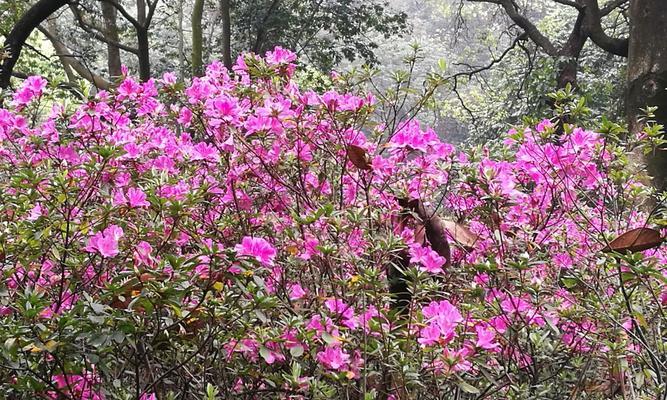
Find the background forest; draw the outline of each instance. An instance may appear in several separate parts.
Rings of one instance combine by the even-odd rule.
[[[567,42],[583,22],[577,21],[578,9],[566,1],[529,1],[519,6],[520,14],[539,31],[538,41],[526,33],[526,29],[506,14],[498,1],[302,1],[145,1],[112,3],[102,1],[78,1],[58,9],[32,33],[14,74],[20,76],[38,73],[54,81],[76,86],[82,80],[92,87],[107,88],[121,73],[121,64],[144,79],[174,70],[181,80],[202,74],[204,65],[213,60],[222,60],[228,67],[241,52],[250,51],[261,54],[277,45],[296,50],[302,64],[324,75],[333,68],[340,71],[366,64],[379,69],[385,79],[378,79],[379,90],[388,87],[391,73],[406,69],[404,59],[411,56],[413,44],[419,46],[419,58],[413,70],[414,80],[423,79],[429,70],[445,66],[449,81],[437,94],[429,121],[453,143],[467,139],[480,140],[496,136],[530,110],[539,110],[549,106],[545,93],[564,87],[567,82],[575,83],[594,113],[615,120],[624,118],[623,94],[626,86],[626,58],[595,44],[594,40],[579,38],[576,43]],[[600,22],[611,37],[628,36],[628,1],[603,3]],[[6,36],[20,17],[34,2],[5,0],[1,7],[1,32]]]

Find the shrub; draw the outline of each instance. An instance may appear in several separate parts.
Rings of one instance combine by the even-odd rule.
[[[29,78],[0,115],[0,240],[3,276],[0,329],[3,392],[10,398],[96,399],[231,398],[607,398],[612,397],[655,398],[665,393],[665,255],[641,205],[648,191],[630,171],[628,154],[650,142],[624,139],[619,127],[607,124],[595,132],[550,120],[510,131],[501,147],[458,151],[414,120],[382,122],[373,96],[332,90],[321,93],[299,88],[293,79],[295,56],[279,47],[262,58],[252,55],[241,56],[231,73],[217,63],[186,87],[171,74],[141,84],[127,75],[114,93],[100,92],[93,100],[73,108],[47,101],[48,89],[40,77]],[[447,232],[451,254],[445,256],[422,226],[433,216]],[[391,279],[403,279],[412,299],[403,309],[389,290]],[[647,246],[638,249],[637,238],[611,240],[634,227]],[[404,207],[405,201],[424,205],[412,213]]]

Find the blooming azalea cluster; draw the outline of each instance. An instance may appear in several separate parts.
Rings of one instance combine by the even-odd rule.
[[[57,398],[106,399],[141,394],[143,399],[161,398],[189,386],[202,393],[210,382],[229,396],[286,398],[351,397],[373,392],[396,398],[409,389],[435,396],[497,388],[496,398],[509,398],[520,385],[541,382],[559,390],[574,390],[582,382],[596,382],[614,367],[621,386],[646,367],[658,370],[659,364],[642,364],[666,334],[661,326],[645,333],[667,302],[665,254],[661,248],[634,254],[610,254],[600,251],[616,234],[647,225],[649,216],[632,205],[642,199],[642,182],[623,172],[625,149],[606,135],[545,120],[538,125],[510,131],[498,153],[485,148],[459,151],[413,119],[390,125],[374,114],[378,99],[363,93],[317,92],[298,85],[294,53],[278,48],[262,57],[251,54],[240,56],[231,72],[217,62],[186,86],[171,74],[141,83],[128,75],[113,92],[102,92],[74,109],[46,99],[46,82],[36,76],[25,81],[8,109],[0,109],[1,268],[4,275],[0,335],[3,360],[21,366],[2,373],[7,390]],[[440,253],[424,234],[416,215],[408,223],[400,199],[418,200],[443,219],[451,254]],[[398,310],[396,294],[389,291],[391,280],[401,279],[410,295],[409,305]],[[588,360],[595,364],[578,376],[571,373]],[[658,390],[660,372],[642,390]]]

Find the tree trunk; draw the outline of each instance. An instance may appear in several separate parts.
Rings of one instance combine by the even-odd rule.
[[[191,19],[192,31],[192,58],[191,62],[192,66],[192,76],[201,76],[203,73],[203,62],[202,55],[203,51],[202,15],[203,17],[204,0],[195,0]]]
[[[137,0],[137,20],[141,25],[145,25],[147,16],[146,13],[146,4],[145,0]]]
[[[66,56],[62,54],[57,48],[56,50],[60,61],[64,71],[69,83],[72,84],[76,84],[76,77],[70,65]],[[56,21],[54,18],[49,18],[46,22],[47,27],[49,31],[53,33],[57,38],[58,32]],[[47,39],[51,39],[48,37],[47,35]]]
[[[642,131],[643,125],[640,119],[642,113],[639,109],[651,106],[658,107],[655,117],[657,123],[667,126],[667,10],[663,0],[632,0],[630,8],[630,17],[631,21],[628,66],[628,90],[626,100],[628,123],[630,133],[634,135]],[[665,189],[665,180],[667,176],[667,150],[663,148],[647,158],[646,162],[648,173],[653,177],[653,185],[659,190]]]
[[[13,69],[20,55],[23,46],[34,29],[51,15],[59,9],[69,3],[69,0],[39,0],[23,15],[6,37],[3,51],[9,52],[9,57],[0,60],[0,89],[8,88]]]
[[[148,29],[144,28],[139,28],[141,29],[136,29],[136,33],[137,37],[139,54],[138,53],[139,69],[139,73],[141,81],[147,81],[151,78],[150,65],[149,38]]]
[[[185,63],[184,44],[183,21],[183,6],[182,2],[179,2],[178,9],[178,45],[179,67],[179,77],[182,81],[185,77]]]
[[[117,12],[114,6],[107,2],[102,2],[101,4],[105,27],[105,36],[111,41],[116,43],[120,42],[119,38],[117,22],[116,18]],[[108,57],[107,62],[109,77],[116,77],[121,76],[121,59],[120,50],[117,46],[107,43],[107,53]]]
[[[584,28],[584,24],[585,16],[584,12],[579,12],[578,16],[573,29],[569,36],[567,41],[558,52],[559,61],[558,64],[557,89],[563,89],[569,84],[576,89],[577,86],[577,76],[579,65],[579,59],[582,50],[588,38]]]
[[[147,23],[146,6],[145,0],[137,0],[137,20],[139,25],[135,27],[136,31],[138,48],[139,73],[141,81],[146,81],[150,79],[151,75],[150,70],[150,54],[149,35]]]
[[[575,88],[577,87],[578,58],[571,58],[564,61],[559,62],[558,68],[557,81],[557,89],[564,89],[568,84]]]
[[[221,0],[220,3],[221,14],[222,24],[222,42],[223,60],[224,64],[228,69],[232,69],[231,42],[231,28],[230,5],[230,0]]]

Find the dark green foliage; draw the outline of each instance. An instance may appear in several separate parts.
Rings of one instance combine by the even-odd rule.
[[[296,50],[311,63],[325,70],[334,66],[343,59],[352,61],[360,59],[372,64],[378,62],[374,51],[379,45],[368,37],[370,32],[381,33],[387,38],[396,34],[401,35],[408,32],[406,13],[394,13],[389,9],[386,1],[376,1],[341,0],[335,1],[309,0],[260,0],[240,1],[232,1],[232,45],[236,51],[251,50],[261,54],[277,45]]]

